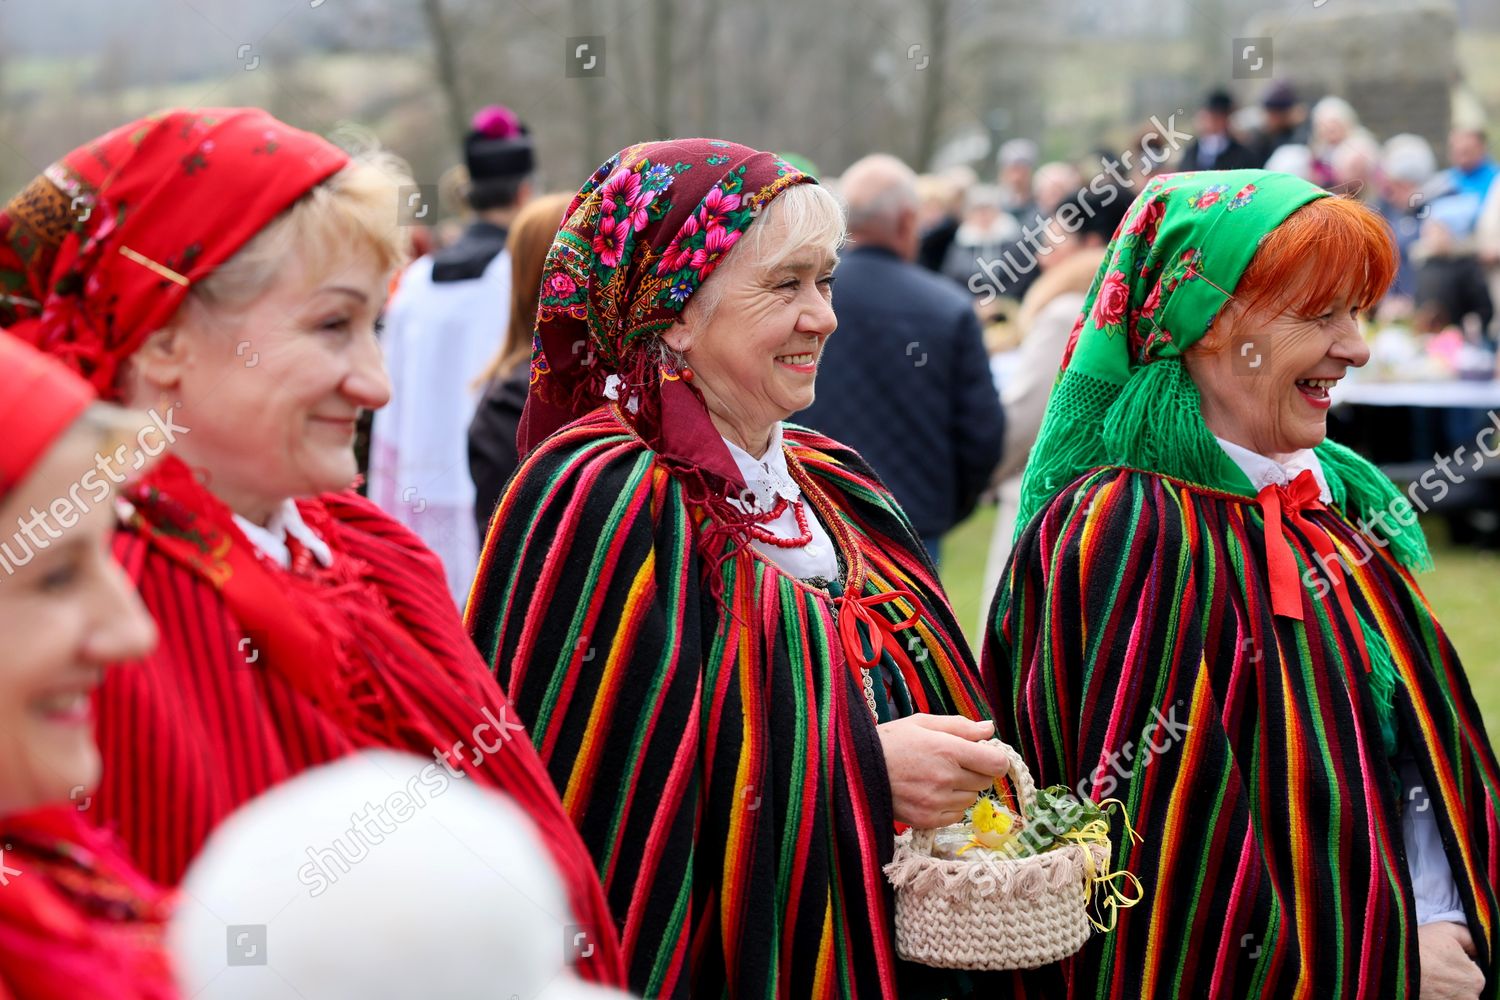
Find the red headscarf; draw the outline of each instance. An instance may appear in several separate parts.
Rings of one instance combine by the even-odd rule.
[[[606,402],[609,388],[619,397],[625,417],[658,456],[691,484],[695,498],[710,504],[722,518],[736,515],[713,500],[744,488],[738,468],[711,421],[701,395],[654,352],[659,337],[679,319],[689,299],[770,201],[793,184],[817,182],[777,155],[718,139],[680,139],[639,144],[622,150],[599,167],[574,198],[546,260],[536,326],[530,391],[518,437],[523,456],[558,428]]]
[[[0,326],[59,357],[86,377],[103,398],[114,398],[117,366],[175,314],[193,282],[204,279],[303,193],[347,164],[348,156],[327,140],[284,124],[258,108],[167,110],[121,127],[68,153],[11,200],[0,215]]]
[[[163,941],[169,916],[170,896],[133,869],[109,834],[89,827],[71,802],[0,820],[0,834],[5,850],[3,874],[8,884],[0,886],[0,998],[18,1000],[76,1000],[81,997],[108,997],[112,1000],[173,1000],[179,996]]]
[[[109,836],[85,824],[72,802],[26,814],[0,817],[0,997],[22,1000],[63,1000],[85,995],[105,995],[130,1000],[162,1000],[177,996],[160,940],[166,917],[166,894],[133,871]],[[0,499],[9,493],[95,398],[89,384],[61,364],[7,334],[0,333],[0,425],[7,430],[0,442]]]
[[[5,390],[0,393],[0,426],[5,429],[0,455],[0,499],[22,480],[55,440],[62,434],[94,399],[94,393],[86,382],[58,362],[13,337],[0,332],[0,371]]]
[[[193,282],[204,279],[298,198],[349,162],[345,154],[321,138],[289,127],[256,108],[168,112],[122,127],[68,155],[12,201],[0,218],[0,323],[74,365],[104,394],[113,392],[119,365],[176,312]],[[471,737],[484,709],[504,714],[506,701],[468,638],[446,593],[430,585],[442,579],[434,557],[358,499],[331,495],[303,502],[302,514],[336,554],[333,567],[301,577],[267,564],[234,523],[231,512],[180,459],[168,456],[127,493],[135,511],[131,527],[159,553],[193,571],[222,603],[273,671],[317,708],[317,722],[332,722],[350,747],[394,747],[425,753]],[[624,982],[618,944],[604,895],[584,846],[534,749],[519,739],[507,753],[457,765],[475,778],[512,795],[539,823],[570,892],[574,915],[597,930],[597,950],[579,971],[595,981]],[[385,559],[378,589],[361,543]],[[181,787],[168,781],[135,793],[147,801]],[[198,709],[210,714],[216,709],[206,694]],[[329,514],[329,506],[341,510],[355,527]],[[178,755],[165,766],[192,767]]]

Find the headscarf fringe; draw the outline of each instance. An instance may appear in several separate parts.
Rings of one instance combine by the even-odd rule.
[[[1426,572],[1433,568],[1431,553],[1422,530],[1415,520],[1415,512],[1409,512],[1409,502],[1391,480],[1372,463],[1345,446],[1329,439],[1318,445],[1315,451],[1324,469],[1335,502],[1341,504],[1349,515],[1367,525],[1369,529],[1389,543],[1393,554],[1399,563],[1412,572]],[[1411,523],[1404,526],[1396,515],[1397,510],[1411,518]]]
[[[1053,498],[1091,469],[1113,466],[1156,471],[1191,483],[1213,483],[1224,455],[1202,418],[1200,394],[1181,360],[1169,356],[1136,368],[1123,388],[1070,369],[1060,376],[1044,419],[1042,436],[1051,442],[1045,455],[1034,451],[1024,472],[1016,538]],[[1330,438],[1315,448],[1335,503],[1389,545],[1398,562],[1412,572],[1430,571],[1433,565],[1429,547],[1414,514],[1406,515],[1407,499],[1378,466]],[[1402,525],[1398,511],[1413,522]],[[1046,434],[1052,423],[1060,433]]]
[[[1104,417],[1102,432],[1105,451],[1110,464],[1142,469],[1167,470],[1188,481],[1200,483],[1211,482],[1224,453],[1204,423],[1199,392],[1180,358],[1163,358],[1135,369]]]

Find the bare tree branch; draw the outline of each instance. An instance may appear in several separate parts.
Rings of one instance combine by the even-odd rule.
[[[433,50],[438,85],[444,96],[448,122],[454,143],[461,142],[467,131],[466,104],[459,79],[457,51],[448,24],[441,0],[422,0],[422,8]]]

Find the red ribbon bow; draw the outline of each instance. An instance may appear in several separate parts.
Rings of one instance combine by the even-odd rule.
[[[911,627],[920,619],[919,610],[895,623],[872,611],[879,605],[903,599],[915,608],[919,606],[914,595],[906,589],[896,589],[888,592],[862,596],[843,595],[837,598],[839,631],[847,659],[856,669],[871,669],[879,662],[883,650],[888,644],[899,650],[899,646],[894,637],[896,631]],[[865,655],[863,638],[870,638],[871,654]]]
[[[1345,616],[1352,628],[1367,672],[1371,669],[1362,631],[1351,601],[1342,568],[1342,560],[1327,532],[1306,517],[1306,513],[1327,509],[1320,497],[1320,486],[1310,470],[1303,470],[1287,485],[1268,485],[1257,494],[1257,500],[1263,508],[1266,552],[1269,573],[1273,615],[1302,621],[1304,617],[1301,593],[1302,586],[1296,556],[1285,534],[1285,522],[1290,522],[1301,530],[1319,556],[1318,562],[1327,578]]]

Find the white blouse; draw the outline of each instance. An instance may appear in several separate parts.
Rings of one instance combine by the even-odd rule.
[[[237,515],[233,515],[234,522],[258,550],[285,568],[290,568],[291,561],[286,539],[288,534],[306,547],[321,566],[328,567],[332,561],[331,551],[327,544],[306,525],[293,499],[286,499],[263,527]]]
[[[773,429],[767,450],[759,460],[726,438],[725,442],[747,485],[746,495],[739,499],[730,498],[730,504],[745,512],[769,512],[780,497],[788,501],[788,508],[775,520],[763,525],[771,535],[789,539],[798,538],[801,532],[793,509],[800,500],[812,539],[805,546],[790,548],[779,547],[758,539],[752,539],[751,544],[786,573],[801,580],[836,581],[840,575],[835,545],[811,504],[803,500],[800,488],[789,472],[783,445],[782,425],[778,422]]]
[[[1411,761],[1403,761],[1399,769],[1403,794],[1402,832],[1407,864],[1412,883],[1418,925],[1446,921],[1467,924],[1466,915],[1446,855],[1428,794],[1424,786],[1419,769]],[[1320,461],[1310,448],[1294,453],[1284,464],[1220,438],[1216,438],[1220,446],[1245,474],[1257,491],[1268,485],[1286,485],[1304,470],[1311,470],[1320,487],[1320,499],[1327,504],[1332,498]]]

